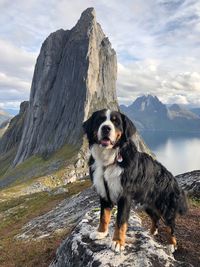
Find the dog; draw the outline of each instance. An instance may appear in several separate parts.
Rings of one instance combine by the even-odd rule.
[[[120,252],[124,250],[128,220],[132,202],[142,205],[142,206],[151,219],[152,223],[150,231],[152,235],[157,234],[159,220],[162,219],[169,231],[169,242],[172,253],[177,247],[177,242],[174,234],[175,226],[175,219],[177,214],[185,214],[187,211],[187,200],[184,191],[180,189],[176,180],[173,176],[162,164],[155,160],[149,155],[138,151],[132,137],[136,132],[136,128],[131,120],[123,114],[117,111],[112,111],[108,109],[103,109],[93,113],[91,117],[83,123],[83,128],[88,140],[91,155],[88,162],[90,175],[93,184],[100,198],[101,211],[100,212],[100,223],[98,229],[90,235],[91,240],[102,239],[108,235],[108,227],[110,220],[113,206],[117,204],[117,215],[115,229],[111,245],[111,249],[116,252]]]

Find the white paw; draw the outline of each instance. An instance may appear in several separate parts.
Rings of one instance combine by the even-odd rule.
[[[168,245],[168,247],[169,251],[173,254],[175,251],[176,249],[177,251],[177,247],[172,244]]]
[[[112,241],[110,246],[112,251],[114,251],[118,253],[122,252],[125,248],[123,247],[125,246],[121,246],[118,242],[114,241]]]
[[[90,234],[90,239],[95,240],[99,240],[104,238],[108,235],[108,231],[104,232],[95,231]]]
[[[153,234],[154,236],[158,235],[158,229],[156,229]]]

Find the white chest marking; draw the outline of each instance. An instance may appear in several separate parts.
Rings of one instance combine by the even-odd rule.
[[[107,195],[104,183],[104,178],[106,182],[109,190],[110,199],[115,203],[116,203],[121,194],[123,189],[121,183],[121,175],[123,171],[123,169],[116,164],[114,162],[116,158],[116,156],[118,152],[116,149],[107,149],[101,148],[97,145],[94,145],[91,149],[91,151],[92,155],[95,160],[94,164],[91,167],[94,172],[93,175],[93,183],[97,191],[97,192],[102,198],[107,199]]]

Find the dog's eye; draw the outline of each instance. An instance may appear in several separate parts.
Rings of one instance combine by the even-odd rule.
[[[120,123],[118,118],[114,116],[111,118],[111,120],[112,122],[117,125]]]

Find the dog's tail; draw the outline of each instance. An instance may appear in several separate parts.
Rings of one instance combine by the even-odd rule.
[[[180,192],[179,200],[178,205],[178,213],[181,215],[183,215],[187,213],[188,209],[188,202],[186,193],[181,189]]]

